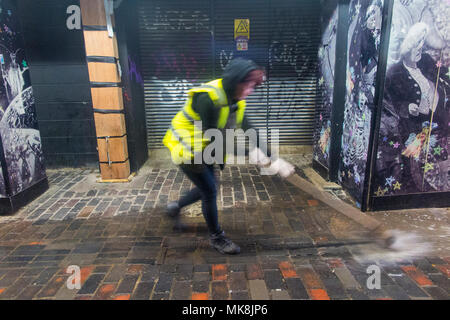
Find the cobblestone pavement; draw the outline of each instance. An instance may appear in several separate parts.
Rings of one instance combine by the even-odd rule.
[[[394,212],[370,213],[387,224],[396,219],[405,227],[405,220],[414,221],[415,229],[434,236],[428,239],[434,247],[426,256],[410,257],[399,256],[386,263],[360,258],[369,243],[364,243],[364,233],[360,227],[331,208],[304,193],[277,177],[260,176],[255,166],[229,166],[220,174],[221,183],[218,204],[221,224],[228,236],[241,246],[242,253],[235,256],[224,256],[210,248],[207,241],[207,232],[198,203],[184,210],[183,218],[190,228],[182,234],[172,230],[172,221],[165,217],[164,208],[167,202],[178,198],[181,193],[190,189],[191,183],[176,169],[143,168],[130,184],[96,184],[96,172],[92,170],[48,170],[50,190],[14,215],[0,218],[0,299],[268,299],[448,299],[450,287],[450,263],[447,209],[415,210],[406,214],[402,211]],[[381,270],[381,289],[367,289],[367,267],[375,263]],[[71,264],[81,267],[81,289],[68,289],[66,284],[70,274],[65,272]],[[431,219],[415,220],[427,214]]]

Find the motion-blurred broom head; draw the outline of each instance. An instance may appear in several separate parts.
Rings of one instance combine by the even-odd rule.
[[[429,244],[423,241],[423,239],[414,233],[397,230],[386,230],[375,240],[383,247],[390,250],[400,252],[412,252],[425,251],[429,248]]]

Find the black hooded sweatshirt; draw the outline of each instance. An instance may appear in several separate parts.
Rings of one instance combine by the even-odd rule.
[[[245,79],[249,72],[260,69],[253,61],[240,58],[236,58],[229,63],[225,69],[222,76],[222,82],[225,93],[226,93],[230,108],[230,114],[235,112],[237,109],[237,100],[233,99],[237,84],[244,82]],[[218,121],[220,112],[220,108],[215,107],[213,102],[207,93],[199,93],[194,95],[192,105],[193,110],[200,115],[202,123],[202,130],[205,131],[212,128],[217,128]],[[261,143],[258,130],[254,128],[257,132],[257,146],[261,148],[263,152],[270,156],[270,148],[264,148]],[[243,117],[242,128],[245,131],[251,128],[253,128],[246,115]]]

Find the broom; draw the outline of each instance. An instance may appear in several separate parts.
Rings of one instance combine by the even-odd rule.
[[[272,175],[277,174],[285,180],[316,199],[323,202],[357,223],[369,231],[369,237],[385,248],[393,249],[397,240],[395,232],[385,229],[380,222],[341,200],[335,198],[327,192],[322,191],[308,181],[299,176],[295,171],[295,167],[289,163],[280,158],[269,164],[260,166],[261,168],[261,174]]]

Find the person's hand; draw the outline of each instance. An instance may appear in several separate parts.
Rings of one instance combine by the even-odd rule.
[[[256,164],[261,167],[262,166],[266,166],[270,164],[270,158],[269,158],[258,148],[254,148],[253,150],[249,152],[249,158],[250,164]]]
[[[278,173],[282,178],[286,178],[291,175],[295,172],[295,168],[293,165],[286,161],[280,158],[273,163],[280,169],[278,169]]]
[[[279,174],[282,178],[286,178],[293,174],[295,171],[295,167],[291,164],[284,160],[280,158],[278,158],[278,159],[271,163],[271,165],[267,168],[262,168],[261,170],[261,174],[264,175],[272,175]]]
[[[410,103],[408,107],[409,109],[409,113],[414,116],[418,116],[419,114],[419,106],[417,104],[411,103]]]

